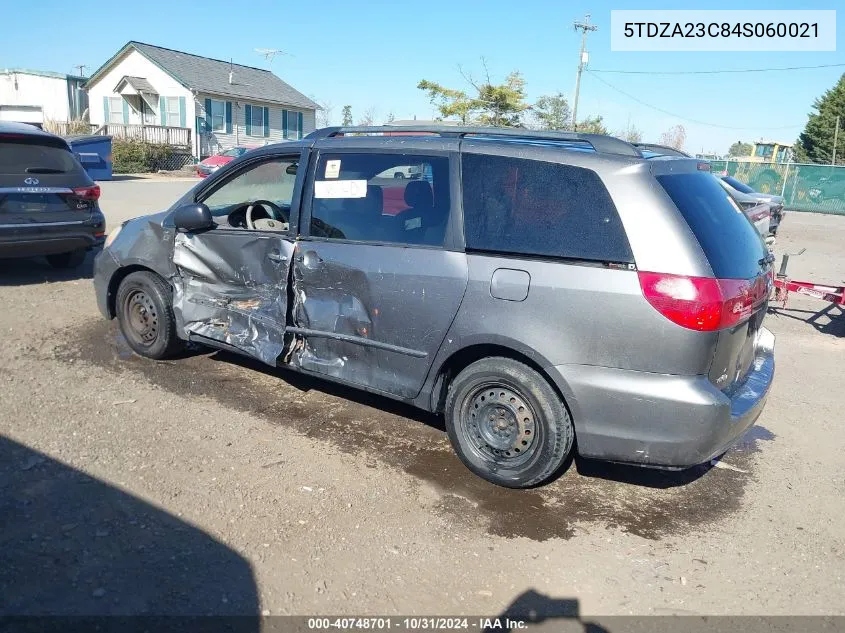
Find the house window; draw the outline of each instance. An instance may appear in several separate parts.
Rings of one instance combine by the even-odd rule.
[[[287,111],[287,128],[285,138],[292,139],[300,139],[299,120],[299,113],[295,111]]]
[[[251,127],[249,135],[252,136],[264,136],[264,110],[262,107],[254,106],[250,108],[251,112],[251,116],[250,121]]]
[[[123,98],[119,96],[109,98],[109,110],[108,123],[115,123],[122,124],[124,123],[123,112]]]
[[[226,130],[225,110],[226,110],[224,101],[210,100],[211,107],[210,111],[211,129],[214,132],[225,132]]]
[[[181,119],[179,97],[166,97],[165,100],[166,110],[165,125],[169,127],[180,127]]]

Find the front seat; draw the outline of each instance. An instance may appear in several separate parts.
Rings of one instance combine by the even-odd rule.
[[[366,198],[354,198],[346,200],[342,210],[343,215],[346,216],[340,224],[347,239],[354,240],[380,241],[384,239],[383,208],[383,193],[381,187],[373,185],[367,185]]]
[[[439,208],[435,206],[433,191],[430,183],[424,180],[415,180],[408,183],[404,193],[404,199],[409,208],[396,215],[399,230],[404,237],[403,241],[413,244],[442,245],[446,223],[448,219],[448,209]]]

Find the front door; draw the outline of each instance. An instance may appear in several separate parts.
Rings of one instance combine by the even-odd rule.
[[[290,226],[292,201],[300,188],[296,175],[299,156],[265,156],[249,163],[220,184],[200,193],[196,199],[211,208],[216,227],[206,231],[181,233],[176,236],[173,260],[180,276],[175,285],[174,312],[182,331],[192,340],[211,341],[247,354],[273,366],[284,348],[289,266],[293,256],[295,228]]]
[[[447,250],[451,205],[449,152],[421,154],[353,153],[320,153],[303,210],[303,235],[294,252],[292,326],[287,329],[297,336],[290,361],[304,369],[405,398],[412,398],[419,393],[433,360],[457,312],[468,282],[465,253]],[[394,178],[396,172],[411,174],[408,178]]]

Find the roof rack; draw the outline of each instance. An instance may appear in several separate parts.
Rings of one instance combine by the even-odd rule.
[[[587,143],[598,153],[616,154],[641,158],[642,154],[635,146],[625,141],[607,135],[572,132],[537,131],[513,128],[470,126],[438,125],[390,125],[386,126],[356,126],[328,127],[316,130],[305,137],[314,140],[353,134],[401,133],[425,133],[436,134],[442,137],[453,137],[462,138],[467,136],[520,138],[537,140],[570,141]]]
[[[673,156],[692,158],[692,156],[678,149],[668,146],[650,143],[633,143],[633,145],[641,150],[650,151],[660,155]]]

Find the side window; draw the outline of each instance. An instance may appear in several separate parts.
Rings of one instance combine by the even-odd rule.
[[[248,228],[246,224],[246,211],[250,204],[259,201],[271,203],[254,210],[257,216],[288,223],[299,157],[288,157],[269,160],[250,167],[225,183],[202,200],[210,209],[217,223],[242,228]]]
[[[442,246],[450,213],[449,163],[446,157],[405,154],[321,154],[315,176],[310,231],[311,236],[362,241],[372,241],[419,245]]]
[[[534,160],[465,153],[462,158],[463,199],[466,245],[469,250],[613,262],[633,263],[633,256],[619,216],[606,188],[596,173],[588,169]]]

